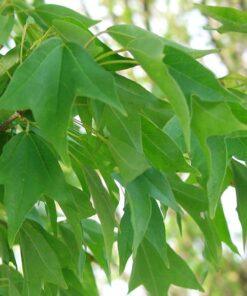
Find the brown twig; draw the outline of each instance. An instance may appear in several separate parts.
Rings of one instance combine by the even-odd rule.
[[[146,29],[150,31],[151,30],[150,17],[150,5],[149,0],[143,0],[143,5],[144,17]]]
[[[6,131],[9,127],[9,126],[12,122],[18,118],[22,117],[20,116],[22,115],[18,112],[16,112],[13,114],[6,120],[1,124],[0,125],[0,132],[2,132]]]
[[[240,7],[243,11],[247,9],[247,2],[246,4],[245,0],[240,0],[239,5]]]

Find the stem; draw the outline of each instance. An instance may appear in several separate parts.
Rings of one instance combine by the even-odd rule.
[[[101,60],[105,58],[116,54],[117,53],[123,52],[127,50],[123,48],[120,49],[111,51],[110,51],[100,54],[95,60],[96,62]]]
[[[16,112],[13,114],[5,121],[0,125],[0,132],[2,132],[6,131],[9,127],[9,126],[12,122],[18,118],[22,117],[20,116],[22,115],[18,112]]]
[[[75,123],[79,125],[80,125],[85,128],[86,131],[89,131],[96,136],[103,142],[106,144],[108,143],[107,138],[106,138],[102,135],[96,130],[92,127],[83,122],[80,123],[79,121],[75,120]]]
[[[29,120],[25,118],[26,126],[25,131],[28,135],[30,128],[30,124]]]
[[[151,30],[150,19],[150,9],[148,0],[143,0],[143,6],[144,16],[146,29],[149,31]]]
[[[116,60],[114,61],[108,61],[100,63],[99,65],[104,66],[104,65],[119,64],[123,64],[121,63],[126,64],[133,64],[138,65],[139,63],[137,61],[133,60]]]
[[[41,38],[35,41],[30,48],[30,50],[31,50],[42,42],[50,33],[51,31],[52,33],[53,27],[52,25],[41,37]]]
[[[85,49],[88,48],[89,45],[99,36],[105,33],[107,33],[107,31],[102,31],[94,35],[85,43],[84,47]]]
[[[21,41],[20,56],[20,64],[22,64],[23,58],[23,52],[24,44],[26,36],[27,29],[28,25],[26,24],[25,23],[23,30],[22,38]]]

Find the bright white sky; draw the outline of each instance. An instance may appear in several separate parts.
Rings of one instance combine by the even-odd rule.
[[[50,3],[57,4],[66,6],[78,11],[82,12],[84,4],[92,18],[104,20],[99,26],[100,30],[103,30],[112,24],[106,17],[107,12],[105,7],[100,4],[100,0],[48,0],[45,2]],[[229,188],[223,195],[222,199],[225,213],[234,242],[236,242],[240,252],[243,256],[241,237],[241,229],[235,209],[236,207],[236,203],[235,192],[233,188]],[[201,30],[206,21],[201,16],[198,11],[192,11],[187,16],[187,27],[191,36],[192,36],[190,46],[196,48],[203,49],[208,48],[208,33]],[[120,279],[113,280],[112,285],[104,284],[100,287],[101,296],[126,296],[128,289],[126,282]],[[203,59],[204,64],[212,70],[219,78],[227,74],[227,70],[224,65],[222,65],[219,59],[216,55],[210,55]],[[151,24],[154,29],[153,31],[158,34],[162,34],[165,31],[164,20],[158,18]],[[131,296],[143,296],[147,294],[140,288],[129,294]],[[161,12],[166,10],[166,1],[159,0],[157,5]],[[99,270],[97,270],[97,276],[105,283],[105,275]],[[172,2],[172,9],[177,10],[177,1],[173,0]],[[120,5],[116,7],[116,13],[121,13],[122,9]],[[201,293],[192,291],[191,296],[197,296],[202,295]],[[127,269],[127,273],[129,273],[131,269],[131,264],[128,264]]]

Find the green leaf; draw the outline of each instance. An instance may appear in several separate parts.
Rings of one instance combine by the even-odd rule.
[[[118,94],[120,99],[121,99],[121,102],[130,104],[130,106],[134,106],[137,105],[140,109],[140,107],[144,108],[151,107],[156,103],[158,102],[158,98],[156,97],[150,92],[137,83],[123,76],[116,74],[114,76]]]
[[[151,200],[149,194],[149,187],[142,175],[140,176],[126,186],[127,193],[127,198],[130,206],[131,214],[131,220],[134,232],[133,247],[135,253],[139,245],[143,239],[148,227],[152,212],[152,205]]]
[[[67,200],[66,203],[62,202],[59,204],[67,218],[68,221],[72,228],[77,241],[78,247],[80,247],[82,242],[82,231],[80,223],[81,219],[84,219],[91,216],[95,214],[95,211],[92,206],[90,201],[90,197],[88,193],[82,191],[72,186],[68,186],[67,190],[70,192],[70,199]]]
[[[63,288],[67,287],[65,282],[61,271],[61,267],[56,254],[40,231],[39,226],[35,222],[26,221],[21,230],[20,236],[21,246],[22,259],[24,271],[25,280],[26,288],[27,295],[37,295],[38,291],[35,285],[35,290],[33,290],[33,284],[39,284],[43,281],[57,285]]]
[[[134,114],[143,114],[154,121],[158,126],[162,126],[173,116],[173,112],[171,107],[169,103],[163,100],[158,99],[155,95],[144,88],[142,86],[131,80],[119,75],[114,75],[118,94],[121,101],[127,110],[127,113],[130,112]]]
[[[118,235],[118,242],[119,264],[119,273],[122,274],[125,268],[127,262],[132,253],[133,235],[133,228],[131,224],[131,214],[129,206],[127,204],[124,209],[124,213],[121,220]]]
[[[59,289],[56,285],[48,283],[44,285],[44,289],[41,291],[41,295],[44,296],[53,296],[57,295],[57,294],[59,290]]]
[[[73,270],[78,274],[80,274],[80,268],[81,270],[80,262],[81,261],[79,261],[83,251],[82,248],[82,243],[81,234],[78,239],[78,237],[73,225],[69,224],[68,221],[64,221],[59,223],[59,232],[61,236],[61,238],[65,247],[63,247],[64,251],[63,250],[62,254],[58,255],[60,262],[61,266],[64,268],[69,268]],[[50,242],[50,243],[52,247],[54,246],[54,242]],[[79,220],[79,225],[82,231],[82,229],[80,221]],[[57,247],[54,249],[58,249],[58,245]],[[77,224],[76,227],[78,227]]]
[[[190,118],[189,109],[187,105],[186,100],[181,90],[176,82],[170,74],[168,69],[163,62],[164,55],[163,50],[165,45],[163,39],[155,35],[138,29],[134,27],[122,25],[123,26],[114,26],[108,29],[108,33],[117,41],[129,51],[140,64],[150,77],[158,86],[160,88],[171,104],[183,127],[184,136],[188,150],[190,146]],[[134,36],[129,38],[129,34],[134,33]]]
[[[21,274],[18,271],[11,267],[7,265],[0,265],[0,293],[3,295],[16,296],[20,296],[23,286],[23,278]]]
[[[151,243],[158,253],[166,266],[169,266],[169,260],[167,255],[166,240],[165,228],[163,220],[163,217],[157,204],[153,199],[152,202],[152,211],[147,230],[145,234],[145,238]],[[121,220],[120,227],[118,235],[118,248],[120,260],[120,267],[119,269],[121,274],[123,272],[128,259],[131,255],[132,251],[133,237],[134,237],[133,228],[131,224],[131,214],[129,206],[126,206],[125,209],[124,214]]]
[[[6,208],[8,219],[8,238],[11,246],[13,243],[16,235],[27,214],[38,200],[42,199],[42,195],[46,195],[59,201],[66,202],[70,197],[62,172],[54,155],[47,145],[39,136],[31,134],[26,134],[22,133],[14,137],[5,145],[3,153],[0,159],[0,181],[5,187],[5,192],[4,201]]]
[[[247,77],[238,73],[231,73],[227,75],[221,78],[220,77],[220,81],[226,88],[241,92],[245,94],[247,93]]]
[[[101,227],[96,221],[89,219],[81,221],[84,233],[84,239],[87,245],[90,249],[92,252],[95,259],[101,267],[105,272],[109,280],[110,280],[111,277],[110,272],[110,266],[107,257],[106,250],[104,246],[104,239]]]
[[[0,226],[0,255],[4,264],[9,265],[10,263],[10,262],[16,266],[17,265],[16,262],[13,250],[10,247],[8,243],[7,236],[7,229],[6,225],[2,224]]]
[[[181,210],[178,204],[177,203],[166,175],[164,175],[158,171],[154,169],[149,169],[144,173],[142,177],[148,185],[148,194],[157,200],[161,202],[163,205],[173,209],[175,211],[179,213]]]
[[[146,240],[144,240],[138,249],[137,255],[134,260],[129,287],[130,292],[131,291],[140,285],[143,284],[152,295],[158,296],[162,295],[166,295],[169,286],[172,284],[183,287],[203,291],[200,285],[196,279],[194,275],[188,266],[182,258],[180,258],[167,244],[168,252],[168,256],[170,264],[170,269],[166,268],[161,258],[151,243]]]
[[[85,46],[90,42],[86,49],[89,53],[93,57],[108,70],[113,71],[117,71],[133,67],[132,59],[126,58],[116,53],[112,55],[112,50],[106,45],[97,38],[95,38],[93,34],[88,29],[83,27],[80,23],[74,21],[74,20],[65,18],[67,19],[57,19],[52,22],[56,30],[66,41],[76,43],[80,45]],[[129,63],[126,62],[129,61]]]
[[[193,219],[197,224],[202,232],[204,236],[207,250],[210,257],[208,258],[214,265],[218,266],[221,256],[221,243],[217,232],[216,227],[211,219],[207,215],[208,206],[208,202],[206,192],[201,188],[197,186],[190,185],[183,182],[176,176],[167,176],[170,183],[175,196],[176,200]]]
[[[209,6],[203,5],[197,5],[201,12],[213,18],[222,23],[222,27],[221,25],[217,30],[221,33],[230,32],[236,32],[247,33],[247,12],[236,9],[232,7]]]
[[[139,286],[143,284],[148,291],[149,291],[152,296],[156,296],[167,295],[168,288],[170,283],[166,278],[166,273],[167,269],[166,269],[163,261],[153,246],[145,239],[141,244],[138,249],[138,251],[133,264],[131,275],[129,283],[129,292],[130,292]]]
[[[33,13],[33,18],[37,18],[37,22],[41,22],[43,25],[47,26],[51,26],[54,20],[68,19],[73,21],[81,25],[82,27],[87,28],[92,26],[98,23],[98,21],[94,20],[82,15],[81,14],[70,9],[62,6],[51,4],[45,4],[36,7]]]
[[[224,189],[224,182],[226,175],[227,168],[228,162],[228,158],[226,146],[224,137],[219,137],[210,137],[207,142],[209,147],[210,152],[209,171],[209,178],[207,184],[207,189],[209,204],[209,212],[211,217],[214,218],[217,207],[218,202],[222,193]]]
[[[123,43],[127,44],[136,39],[145,39],[145,38],[155,41],[153,42],[158,44],[158,40],[162,49],[166,46],[170,46],[178,49],[184,51],[184,52],[189,54],[194,58],[200,58],[211,53],[213,53],[217,52],[217,49],[203,50],[192,49],[184,46],[173,41],[159,36],[151,32],[141,28],[134,25],[131,25],[124,24],[120,25],[116,25],[111,27],[107,30],[110,35],[114,38],[120,38],[123,40]],[[118,40],[121,44],[120,39]]]
[[[245,136],[238,136],[234,137],[227,137],[226,140],[227,149],[229,156],[229,157],[234,156],[239,159],[245,161],[247,161],[247,137]]]
[[[148,227],[146,232],[145,237],[153,246],[166,266],[169,268],[169,260],[167,252],[166,235],[165,227],[162,214],[156,201],[152,199],[152,213],[150,218]]]
[[[142,131],[143,149],[146,156],[154,167],[165,172],[183,172],[190,171],[191,169],[183,157],[182,153],[176,144],[166,133],[161,130],[154,124],[150,121],[143,117],[142,118]]]
[[[237,254],[239,254],[237,247],[236,247],[232,241],[230,233],[228,227],[227,223],[222,206],[219,202],[215,216],[214,220],[216,227],[218,235],[221,241],[225,243],[231,250]]]
[[[148,168],[149,168],[149,165],[143,153],[138,151],[132,146],[128,145],[127,143],[114,138],[114,137],[109,138],[111,139],[107,143],[117,164],[119,168],[120,173],[126,183],[130,182],[140,175]]]
[[[127,109],[128,115],[124,116],[117,111],[112,108],[107,108],[105,112],[106,122],[107,129],[109,130],[111,136],[112,136],[116,139],[122,141],[136,149],[136,150],[140,152],[142,151],[141,134],[141,127],[140,116],[138,116],[135,112],[128,110]]]
[[[52,235],[42,228],[40,226],[38,229],[50,246],[56,254],[58,259],[61,266],[61,268],[69,268],[73,270],[77,270],[77,266],[78,262],[73,260],[73,256],[71,254],[70,249],[73,245],[71,240],[70,243],[69,249],[68,247],[65,243],[56,237]],[[76,252],[74,247],[72,252]]]
[[[112,251],[112,247],[114,240],[115,214],[115,210],[109,195],[107,191],[104,187],[102,183],[98,174],[93,170],[89,167],[84,166],[83,168],[88,185],[90,190],[96,211],[101,223],[104,239],[106,251],[107,260],[110,261]]]
[[[99,294],[94,275],[91,263],[90,264],[89,256],[87,256],[86,259],[83,270],[82,278],[82,282],[84,290],[86,293],[86,295],[97,296],[99,296]]]
[[[0,26],[1,30],[0,35],[0,44],[2,45],[6,43],[7,42],[14,25],[14,16],[12,15],[0,15]]]
[[[246,166],[238,162],[239,161],[232,160],[232,167],[234,183],[236,191],[237,199],[237,211],[239,219],[240,222],[242,227],[243,245],[245,246],[247,234],[247,218],[246,213],[247,201],[246,197],[247,187],[247,170]]]
[[[63,273],[66,283],[68,287],[69,288],[64,291],[64,295],[74,295],[81,296],[85,295],[85,292],[81,282],[78,278],[71,270],[67,269],[63,269]]]
[[[69,186],[73,196],[74,200],[70,202],[75,205],[76,211],[80,219],[84,219],[93,216],[95,213],[95,211],[90,201],[90,196],[85,192],[75,187],[71,186]]]
[[[67,144],[66,135],[71,113],[71,109],[76,95],[82,95],[108,103],[119,110],[124,112],[117,95],[113,78],[111,74],[98,66],[88,54],[81,46],[73,44],[64,44],[59,38],[53,38],[46,41],[32,53],[16,71],[6,91],[0,101],[0,106],[2,109],[15,110],[20,110],[31,109],[38,124],[45,138],[52,143],[63,159],[68,160],[67,155]]]
[[[227,104],[223,102],[221,103],[214,103],[202,102],[196,99],[193,99],[192,108],[192,127],[200,142],[204,149],[206,145],[206,140],[209,136],[222,135],[227,135],[233,132],[241,130],[247,130],[247,125],[245,125],[239,121],[234,116],[231,110]],[[204,153],[207,155],[207,152]]]
[[[197,95],[203,101],[210,101],[214,102],[221,101],[231,101],[235,102],[238,101],[238,98],[230,92],[223,88],[219,82],[216,78],[214,74],[205,67],[190,56],[182,51],[170,46],[166,46],[164,49],[164,63],[168,66],[170,73],[178,83],[186,97],[189,98],[193,95]]]
[[[54,201],[55,200],[50,199],[49,197],[45,197],[46,204],[46,208],[47,214],[48,215],[50,220],[50,224],[52,231],[55,237],[56,235],[57,237],[58,227],[57,222],[57,218],[56,205]]]

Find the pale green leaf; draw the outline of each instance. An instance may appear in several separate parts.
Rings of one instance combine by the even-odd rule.
[[[202,13],[203,13],[215,19],[221,23],[223,25],[216,29],[221,33],[230,32],[236,32],[247,33],[247,12],[236,9],[232,7],[209,6],[203,5],[197,5]]]
[[[124,44],[127,44],[136,39],[144,39],[146,38],[152,40],[153,40],[155,44],[158,40],[162,49],[166,46],[171,46],[180,50],[184,51],[184,52],[189,54],[194,58],[198,58],[202,57],[211,53],[217,52],[217,49],[201,50],[193,49],[186,47],[171,40],[162,37],[151,32],[141,28],[134,25],[128,25],[126,24],[122,25],[116,25],[107,29],[108,33],[116,39],[120,37]],[[120,40],[119,41],[121,44]]]
[[[0,36],[0,44],[2,45],[6,43],[7,42],[14,25],[14,16],[12,15],[0,15],[0,29],[1,27]]]
[[[93,20],[77,12],[66,7],[53,4],[45,4],[36,7],[33,13],[33,18],[37,18],[37,22],[41,22],[42,25],[51,26],[54,20],[60,19],[70,19],[76,22],[82,26],[86,28],[87,28],[94,25],[99,22],[95,20]]]
[[[214,103],[202,102],[195,98],[194,97],[192,107],[192,127],[200,142],[204,149],[206,149],[206,140],[209,136],[222,135],[227,135],[233,132],[243,130],[247,131],[247,126],[239,121],[237,119],[233,114],[229,106],[225,102],[219,103]],[[208,151],[204,150],[207,156]]]
[[[129,50],[134,57],[140,64],[150,77],[157,85],[160,88],[171,104],[183,127],[184,136],[188,150],[190,146],[190,118],[189,109],[185,98],[181,90],[175,80],[170,74],[168,69],[163,62],[164,55],[163,50],[165,45],[163,39],[153,34],[138,29],[138,28],[131,26],[120,25],[111,27],[108,31],[109,34],[124,47]],[[134,36],[131,36],[132,32]]]

